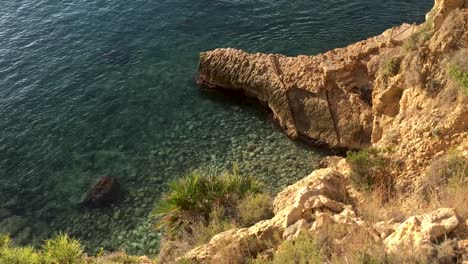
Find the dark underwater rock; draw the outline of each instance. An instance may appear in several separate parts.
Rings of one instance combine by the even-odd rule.
[[[91,208],[99,208],[108,206],[118,201],[121,195],[121,187],[119,181],[114,176],[101,176],[97,182],[88,192],[83,202],[83,206]]]

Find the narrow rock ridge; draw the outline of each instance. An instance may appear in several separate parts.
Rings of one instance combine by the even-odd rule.
[[[288,135],[293,138],[303,137],[321,142],[331,147],[343,148],[362,148],[370,145],[373,118],[372,113],[372,103],[370,95],[377,68],[378,56],[394,48],[393,44],[389,44],[390,35],[394,34],[393,42],[397,41],[401,42],[417,29],[417,26],[405,24],[385,32],[381,35],[346,47],[315,56],[307,56],[289,57],[278,55],[256,53],[250,54],[243,51],[229,48],[205,52],[200,54],[199,83],[217,89],[222,88],[241,92],[248,96],[256,98],[271,109],[275,119],[285,130]]]

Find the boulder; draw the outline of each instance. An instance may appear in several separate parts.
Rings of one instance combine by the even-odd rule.
[[[119,181],[114,176],[101,176],[91,189],[88,192],[83,202],[84,206],[92,208],[96,208],[108,206],[118,201],[120,197],[121,193],[121,189]]]
[[[283,233],[283,240],[288,240],[296,238],[303,230],[306,230],[310,228],[310,225],[308,221],[304,219],[303,219],[296,221],[294,224],[286,228],[284,232]]]
[[[346,203],[349,199],[345,185],[345,179],[343,175],[330,168],[325,169],[314,170],[311,174],[299,181],[287,187],[277,195],[274,201],[274,212],[278,212],[289,206],[299,207],[303,207],[306,202],[312,207],[312,199],[322,196],[322,199],[318,198],[317,202],[324,202],[330,206],[338,210],[341,205],[331,202],[331,200],[342,203]]]
[[[409,218],[404,222],[394,229],[396,230],[386,238],[384,242],[388,252],[395,253],[402,249],[406,249],[417,250],[431,244],[456,229],[461,222],[460,218],[457,214],[454,209],[448,208],[442,208],[426,214],[413,216]]]
[[[284,230],[275,219],[261,221],[249,228],[239,228],[226,231],[214,236],[208,243],[193,249],[188,252],[182,257],[175,261],[188,261],[191,263],[241,263],[245,256],[254,255],[271,247],[279,243]]]
[[[387,221],[382,221],[378,222],[373,225],[374,230],[376,230],[382,239],[384,239],[389,236],[389,235],[395,231],[396,227],[398,227],[399,224],[395,219],[391,219]]]

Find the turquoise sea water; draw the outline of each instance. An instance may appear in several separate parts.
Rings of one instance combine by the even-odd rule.
[[[91,253],[101,246],[108,250],[124,249],[131,253],[151,254],[157,252],[158,234],[149,229],[148,214],[169,180],[183,175],[187,170],[208,166],[224,169],[236,163],[247,172],[265,181],[272,192],[304,176],[314,168],[323,152],[289,140],[268,121],[268,113],[242,101],[200,92],[194,84],[199,52],[220,47],[234,47],[253,52],[282,53],[288,55],[315,54],[378,34],[389,27],[406,22],[421,22],[432,4],[431,0],[329,0],[274,0],[125,0],[2,0],[0,11],[0,231],[11,233],[18,243],[37,245],[46,237],[63,230],[82,240]],[[125,189],[124,200],[112,208],[89,210],[79,208],[78,204],[89,186],[101,175],[117,176]]]

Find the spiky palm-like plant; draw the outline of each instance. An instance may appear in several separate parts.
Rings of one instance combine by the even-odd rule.
[[[176,235],[182,230],[187,230],[192,223],[208,222],[210,213],[216,208],[223,207],[228,214],[235,212],[238,202],[245,197],[261,192],[261,185],[258,181],[251,177],[241,174],[236,167],[231,171],[217,175],[211,171],[206,171],[196,170],[179,179],[173,181],[169,183],[169,190],[156,205],[152,215],[159,217],[157,224],[158,227],[164,227],[170,236]]]
[[[43,248],[43,254],[45,259],[47,263],[54,264],[80,264],[85,263],[84,257],[83,248],[79,241],[71,238],[66,234],[60,233],[53,238],[45,241]]]

